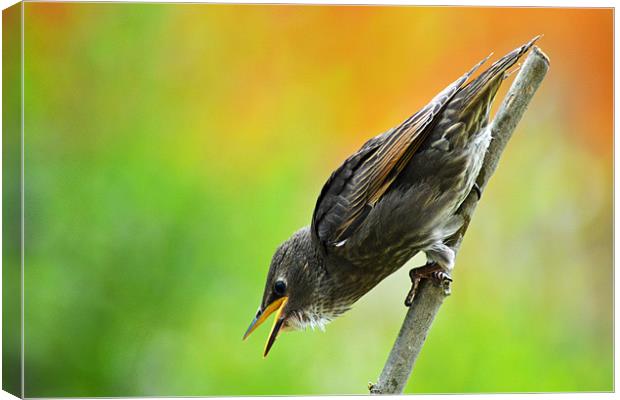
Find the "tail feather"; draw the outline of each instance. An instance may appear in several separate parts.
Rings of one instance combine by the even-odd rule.
[[[508,76],[506,72],[511,67],[528,51],[541,36],[540,35],[535,37],[526,44],[514,50],[497,61],[475,79],[460,90],[461,96],[457,96],[463,98],[463,104],[472,105],[478,103],[477,98],[485,97],[490,101],[495,95],[502,81]]]

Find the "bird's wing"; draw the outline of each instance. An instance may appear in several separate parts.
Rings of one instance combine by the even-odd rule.
[[[426,137],[429,125],[466,81],[488,58],[487,57],[437,95],[430,103],[397,127],[368,141],[336,170],[332,174],[321,191],[312,217],[312,238],[324,249],[343,246],[364,220],[372,208],[379,200],[409,161]]]

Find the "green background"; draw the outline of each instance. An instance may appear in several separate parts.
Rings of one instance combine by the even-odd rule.
[[[612,391],[612,10],[454,8],[85,4],[26,3],[25,10],[25,195],[26,209],[25,334],[26,396],[232,395],[365,393],[367,382],[377,378],[405,313],[402,303],[409,286],[406,267],[394,274],[328,327],[326,332],[283,333],[267,359],[261,357],[267,329],[262,327],[244,343],[240,338],[257,308],[270,258],[276,246],[309,220],[317,195],[331,170],[370,137],[400,122],[493,49],[497,57],[543,32],[540,45],[553,61],[549,75],[529,108],[481,201],[457,261],[452,296],[446,301],[430,333],[406,392]],[[418,256],[408,266],[425,262]]]

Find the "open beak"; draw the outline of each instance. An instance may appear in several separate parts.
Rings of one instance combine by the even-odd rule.
[[[243,337],[244,340],[273,313],[276,312],[275,320],[265,347],[264,353],[264,357],[266,357],[276,339],[285,319],[282,315],[282,311],[288,300],[288,297],[284,296],[274,301],[270,304],[262,311],[259,309],[255,317],[248,328]]]

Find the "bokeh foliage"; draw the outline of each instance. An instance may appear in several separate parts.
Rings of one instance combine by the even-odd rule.
[[[393,275],[323,332],[283,334],[267,360],[260,357],[266,329],[259,330],[245,344],[239,340],[257,307],[270,257],[276,245],[309,220],[316,197],[328,174],[366,139],[398,123],[493,49],[498,56],[544,32],[540,45],[552,59],[551,71],[527,112],[481,202],[456,264],[454,290],[437,318],[407,391],[413,392],[591,391],[612,390],[612,11],[600,9],[550,9],[210,5],[183,4],[27,3],[25,21],[26,264],[25,281],[26,396],[212,395],[365,393],[367,382],[376,379],[405,313],[402,302],[409,285],[406,268]]]

